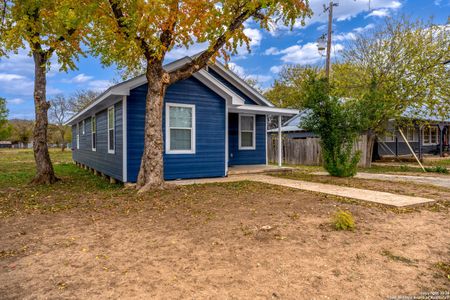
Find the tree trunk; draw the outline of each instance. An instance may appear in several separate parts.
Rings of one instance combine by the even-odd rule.
[[[47,135],[48,119],[47,112],[50,105],[46,100],[46,60],[44,55],[40,52],[34,51],[33,55],[35,66],[34,100],[35,108],[35,124],[33,132],[33,148],[36,165],[36,174],[32,182],[35,184],[52,184],[58,180],[55,175],[53,167],[51,162],[47,144]]]
[[[139,173],[136,188],[143,192],[155,188],[164,188],[163,159],[163,143],[162,122],[163,102],[165,94],[169,81],[169,77],[162,67],[162,61],[147,63],[146,77],[148,82],[148,88],[146,98],[146,112],[144,138],[144,149]]]
[[[368,130],[367,135],[367,147],[366,160],[364,164],[364,167],[368,168],[371,167],[372,160],[373,156],[373,150],[375,142],[376,136],[372,131],[373,130]]]
[[[63,153],[66,147],[65,140],[65,131],[63,130],[62,129],[60,133],[61,135],[61,150]]]

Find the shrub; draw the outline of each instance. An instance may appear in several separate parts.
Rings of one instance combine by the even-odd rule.
[[[440,173],[447,174],[449,173],[449,172],[447,168],[443,166],[437,166],[433,167],[428,167],[424,169],[428,172]]]
[[[330,87],[327,79],[315,78],[311,78],[305,84],[305,93],[306,97],[305,106],[308,110],[306,117],[302,121],[302,127],[317,134],[320,138],[323,157],[324,167],[331,175],[341,177],[350,177],[355,175],[357,171],[357,165],[361,155],[360,151],[351,151],[355,142],[364,129],[366,123],[365,119],[364,108],[360,107],[360,102],[349,99],[341,99],[330,95]]]
[[[335,213],[333,220],[333,226],[334,226],[336,230],[354,230],[355,226],[355,223],[354,218],[351,212],[347,211],[344,211],[340,209]]]

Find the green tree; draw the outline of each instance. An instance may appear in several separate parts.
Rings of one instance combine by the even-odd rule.
[[[27,120],[14,119],[9,121],[12,127],[12,131],[11,140],[14,142],[19,142],[23,144],[27,144],[31,141],[34,124],[33,121]]]
[[[291,26],[299,19],[303,20],[310,12],[307,0],[244,0],[186,1],[175,0],[163,1],[123,0],[104,0],[98,2],[99,9],[94,17],[94,28],[91,40],[94,54],[101,55],[103,63],[108,64],[115,63],[121,68],[132,71],[144,64],[148,87],[146,101],[146,112],[144,149],[136,187],[143,191],[153,187],[160,187],[164,186],[163,173],[163,162],[162,119],[163,101],[167,87],[171,84],[187,78],[207,65],[211,60],[221,56],[226,59],[242,44],[249,44],[249,39],[244,32],[246,21],[251,20],[258,23],[262,29],[270,30],[270,22],[276,21]],[[182,47],[186,48],[195,43],[207,43],[207,49],[196,56],[190,62],[168,73],[163,67],[163,61],[168,51]]]
[[[57,181],[50,158],[47,145],[48,111],[50,104],[46,99],[46,75],[49,69],[51,58],[55,53],[63,71],[76,68],[74,61],[83,52],[80,45],[85,39],[88,32],[88,25],[91,17],[90,8],[95,6],[94,1],[82,0],[75,1],[67,0],[20,0],[11,1],[5,0],[0,2],[1,21],[0,26],[0,56],[4,56],[21,48],[28,47],[33,58],[35,67],[34,80],[35,125],[33,132],[33,147],[36,166],[36,174],[32,183],[41,184],[49,184]]]
[[[6,101],[5,99],[0,97],[0,140],[4,140],[9,138],[11,134],[12,128],[8,121],[7,117],[9,112],[6,106]]]
[[[352,149],[355,142],[363,130],[367,125],[366,116],[363,109],[360,105],[359,101],[346,100],[330,95],[330,87],[327,78],[312,77],[303,85],[305,96],[305,106],[309,112],[302,122],[302,127],[313,132],[319,136],[323,155],[324,167],[331,175],[341,177],[355,176],[360,156],[360,150],[353,153]]]
[[[314,78],[318,75],[324,73],[323,70],[313,66],[291,65],[283,67],[274,82],[272,86],[264,95],[273,103],[281,107],[296,108],[301,109],[304,107],[305,97],[304,85],[309,79]]]
[[[343,58],[341,63],[333,65],[333,94],[342,97],[360,99],[370,121],[368,125],[368,152],[366,165],[370,164],[376,134],[383,133],[385,125],[389,119],[401,122],[406,114],[411,118],[423,116],[432,116],[443,119],[448,118],[450,113],[450,76],[449,69],[444,66],[444,62],[450,57],[450,29],[448,25],[440,26],[431,22],[413,21],[405,16],[398,18],[387,18],[384,25],[378,27],[373,31],[357,36],[342,53]]]

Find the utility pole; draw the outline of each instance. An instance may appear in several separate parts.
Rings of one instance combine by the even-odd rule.
[[[326,77],[329,78],[330,71],[331,67],[331,56],[332,36],[332,32],[333,12],[333,6],[338,6],[338,4],[332,2],[334,1],[330,0],[329,6],[328,7],[324,7],[324,11],[325,13],[328,9],[328,24],[327,39],[326,60]]]

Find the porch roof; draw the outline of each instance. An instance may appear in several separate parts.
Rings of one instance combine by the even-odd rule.
[[[299,110],[295,109],[284,108],[270,107],[266,106],[254,105],[245,104],[243,105],[239,105],[235,106],[233,105],[228,107],[228,112],[239,113],[264,114],[265,115],[274,115],[291,116],[295,115],[299,113]]]

